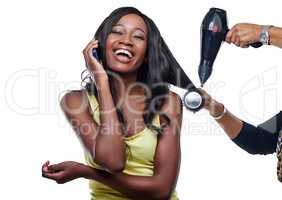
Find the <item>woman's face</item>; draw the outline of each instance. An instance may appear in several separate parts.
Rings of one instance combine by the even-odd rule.
[[[106,41],[106,57],[107,63],[110,69],[117,72],[124,73],[128,73],[136,71],[143,62],[145,58],[145,56],[147,45],[147,27],[143,19],[139,16],[135,14],[129,14],[124,16],[113,26],[111,31]]]

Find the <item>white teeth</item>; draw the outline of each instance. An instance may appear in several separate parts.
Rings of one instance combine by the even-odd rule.
[[[126,54],[129,58],[132,58],[133,56],[128,50],[122,49],[117,49],[115,52],[116,56],[117,55],[120,53]]]

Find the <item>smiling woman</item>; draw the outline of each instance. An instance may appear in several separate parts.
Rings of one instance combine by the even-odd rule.
[[[129,73],[135,71],[143,62],[145,55],[147,44],[147,29],[146,25],[144,21],[140,16],[133,14],[129,14],[122,17],[119,21],[112,29],[111,33],[110,33],[106,43],[106,49],[112,49],[112,51],[107,51],[106,56],[107,61],[110,68],[115,71],[123,73]],[[124,38],[121,42],[120,38]]]
[[[192,83],[180,67],[165,43],[153,21],[136,9],[131,7],[123,7],[115,10],[105,19],[96,32],[95,37],[85,48],[83,52],[87,67],[91,75],[83,90],[69,92],[62,98],[61,107],[82,143],[85,150],[86,165],[72,161],[68,161],[52,165],[47,162],[42,166],[42,173],[44,177],[54,180],[59,183],[64,183],[80,177],[90,179],[91,199],[178,199],[174,190],[178,177],[180,161],[180,131],[182,119],[182,104],[179,96],[169,90],[168,84],[180,83],[182,87],[188,86]],[[92,53],[94,49],[98,49],[100,60],[96,60]]]

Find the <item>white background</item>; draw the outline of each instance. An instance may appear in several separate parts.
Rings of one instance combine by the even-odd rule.
[[[154,20],[171,50],[192,80],[199,86],[197,71],[200,56],[200,24],[209,7],[218,7],[227,10],[230,27],[236,23],[245,22],[282,26],[281,2],[272,0],[264,1],[248,1],[244,0],[230,1],[210,0],[190,2],[184,1],[113,1],[67,1],[12,0],[0,2],[0,44],[1,118],[0,154],[1,186],[0,199],[66,199],[70,200],[89,199],[88,180],[80,179],[63,185],[41,178],[41,166],[48,158],[52,163],[67,160],[84,161],[80,143],[66,122],[58,106],[58,95],[66,89],[80,88],[80,72],[84,69],[84,60],[81,52],[105,17],[115,8],[126,5],[135,6]],[[282,185],[276,179],[276,155],[260,156],[249,155],[231,142],[205,110],[195,114],[185,111],[182,132],[182,164],[177,189],[180,199],[196,200],[207,199],[221,199],[236,200],[240,199],[275,200],[281,199]],[[233,45],[223,44],[216,60],[212,76],[204,88],[217,99],[225,104],[227,108],[240,118],[256,125],[281,110],[281,80],[282,50],[274,47],[263,47],[259,49],[240,49]]]

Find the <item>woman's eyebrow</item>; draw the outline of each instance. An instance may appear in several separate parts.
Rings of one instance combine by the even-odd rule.
[[[145,32],[142,28],[138,27],[135,27],[135,29],[139,30],[145,34]],[[116,26],[120,26],[125,27],[125,25],[121,24],[116,24],[115,26],[114,24],[114,28]]]

